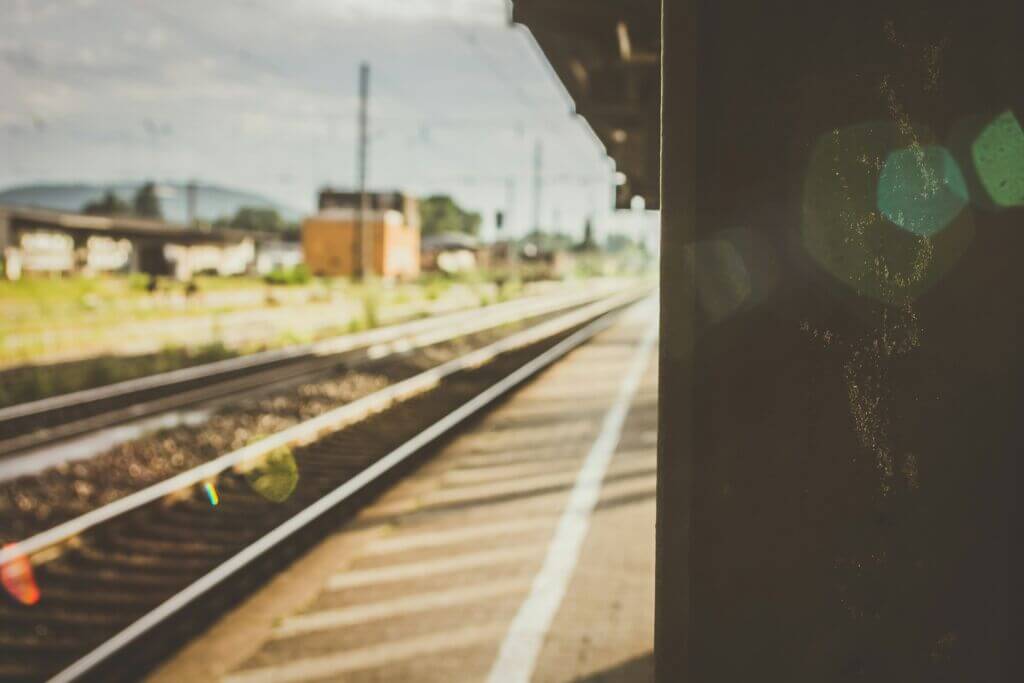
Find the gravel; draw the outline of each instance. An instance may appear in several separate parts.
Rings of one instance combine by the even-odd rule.
[[[159,431],[119,445],[91,459],[59,465],[41,473],[0,483],[0,542],[6,543],[23,539],[248,444],[255,440],[316,416],[379,390],[388,385],[487,344],[522,327],[520,323],[415,351],[405,356],[387,358],[359,369],[340,370],[338,374],[256,396],[242,397],[220,406],[205,424],[194,426],[180,426]]]

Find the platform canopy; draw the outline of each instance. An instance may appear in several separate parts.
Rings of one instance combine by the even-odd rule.
[[[577,112],[585,118],[603,143],[621,175],[616,200],[617,208],[629,208],[633,196],[642,196],[648,209],[660,209],[659,178],[660,1],[655,0],[514,0],[513,19],[530,30],[574,101]]]

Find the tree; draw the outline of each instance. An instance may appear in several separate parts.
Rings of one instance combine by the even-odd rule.
[[[606,250],[610,253],[617,253],[634,247],[635,241],[627,235],[620,233],[613,233],[608,236],[606,240]]]
[[[588,218],[585,223],[584,230],[584,235],[582,241],[575,246],[575,250],[581,252],[592,251],[596,249],[597,245],[593,233],[593,225],[591,219]]]
[[[134,212],[137,216],[149,218],[160,219],[162,216],[159,197],[158,197],[155,183],[151,182],[146,182],[136,191],[133,201]]]
[[[459,207],[449,195],[435,195],[421,200],[419,204],[421,219],[421,229],[424,236],[453,232],[468,234],[474,236],[478,234],[481,222],[481,214],[474,212],[468,212]]]
[[[243,206],[238,209],[233,217],[218,219],[214,225],[218,228],[231,228],[249,231],[274,232],[285,232],[295,227],[287,223],[274,208]]]
[[[88,202],[82,207],[82,213],[101,216],[108,216],[125,215],[131,213],[131,209],[127,202],[121,199],[111,190],[107,190],[100,199]]]
[[[557,232],[546,232],[535,229],[525,235],[520,241],[523,244],[530,243],[536,246],[540,251],[544,253],[556,251],[569,251],[573,246],[573,241],[571,237],[563,233]]]

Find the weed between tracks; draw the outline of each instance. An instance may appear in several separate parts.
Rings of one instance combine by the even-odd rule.
[[[399,358],[389,358],[364,369],[341,370],[336,375],[261,395],[244,398],[222,406],[203,424],[196,426],[179,426],[120,444],[92,458],[51,468],[42,473],[0,483],[0,543],[20,540],[251,443],[258,436],[275,433],[374,392],[388,385],[492,342],[524,326],[517,323],[423,349]]]

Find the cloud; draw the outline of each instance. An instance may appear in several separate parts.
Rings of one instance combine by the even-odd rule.
[[[179,179],[193,177],[256,191],[297,206],[310,207],[320,184],[353,182],[358,64],[371,62],[371,183],[425,192],[448,191],[489,215],[506,201],[506,177],[518,182],[516,219],[524,226],[530,214],[532,145],[536,137],[546,137],[545,164],[550,173],[601,174],[595,145],[569,115],[567,105],[519,31],[507,28],[504,0],[222,0],[95,0],[92,4],[62,0],[14,1],[30,18],[24,24],[0,23],[0,124],[13,161],[0,167],[0,185],[35,180]],[[546,192],[545,216],[556,212],[575,224],[607,196],[607,188],[594,188],[597,198],[586,196],[578,184]],[[33,134],[33,114],[45,117],[46,129]]]
[[[9,45],[4,45],[0,44],[0,61],[6,64],[16,72],[28,73],[38,71],[42,68],[42,63],[38,56],[29,48],[25,46],[13,44]]]
[[[439,19],[452,20],[469,23],[501,23],[507,20],[507,0],[376,0],[369,2],[362,0],[295,0],[293,6],[302,11],[324,12],[334,16],[349,19],[384,19],[392,21],[414,22]]]

